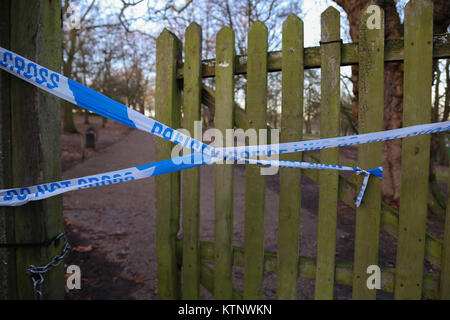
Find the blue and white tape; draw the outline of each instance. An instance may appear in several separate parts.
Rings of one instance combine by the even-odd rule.
[[[4,206],[19,206],[31,201],[41,200],[70,191],[86,189],[142,179],[163,174],[179,171],[203,165],[211,164],[223,160],[219,158],[210,158],[200,153],[194,153],[175,158],[130,168],[61,181],[42,184],[29,187],[0,190],[0,204]],[[350,171],[355,171],[357,174],[362,173],[366,173],[365,185],[367,185],[367,180],[370,174],[375,175],[381,178],[382,173],[379,169],[366,171],[359,168],[355,168],[344,166],[334,166],[317,163],[284,161],[275,161],[248,159],[243,159],[246,163],[265,166],[275,166],[305,169],[320,169]],[[357,199],[358,206],[364,192],[362,187],[360,194]],[[196,161],[192,161],[193,157]]]
[[[0,47],[0,68],[62,99],[105,117],[134,128],[148,132],[172,142],[182,145],[197,152],[204,152],[209,156],[213,148],[180,132],[169,127],[164,124],[146,116],[95,91],[58,73],[49,70],[15,53]]]
[[[32,200],[39,200],[68,191],[105,185],[140,179],[160,174],[182,170],[196,166],[213,163],[226,159],[231,159],[251,164],[266,165],[306,169],[320,169],[350,171],[354,171],[358,174],[364,173],[365,177],[361,190],[356,201],[356,206],[360,205],[370,174],[382,178],[382,168],[377,168],[370,170],[334,165],[300,162],[251,159],[252,157],[322,149],[383,141],[450,130],[450,121],[439,123],[427,124],[380,132],[352,136],[306,141],[293,142],[270,145],[247,146],[224,148],[214,148],[127,107],[58,73],[56,73],[10,51],[0,47],[0,68],[50,93],[74,104],[133,128],[145,131],[194,151],[194,154],[137,167],[76,179],[39,185],[31,187],[0,190],[0,205],[20,205]],[[192,162],[193,156],[200,160]],[[126,177],[119,178],[127,173]]]
[[[61,181],[42,184],[28,187],[0,190],[0,205],[5,206],[19,206],[31,201],[41,200],[74,190],[79,190],[133,181],[181,170],[187,169],[205,164],[207,162],[199,163],[189,163],[188,159],[191,155],[179,156],[180,163],[175,165],[171,159],[161,161],[145,165],[114,171]]]

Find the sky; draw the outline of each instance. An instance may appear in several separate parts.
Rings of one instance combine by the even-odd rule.
[[[319,46],[320,36],[320,17],[322,12],[326,10],[329,6],[335,7],[341,14],[341,36],[344,43],[352,42],[349,35],[347,15],[340,6],[331,0],[299,0],[301,3],[301,14],[298,16],[303,20],[304,26],[304,43],[305,47]],[[101,5],[102,18],[112,14],[115,18],[122,5],[121,0],[98,0]],[[139,20],[134,24],[132,29],[147,30],[151,30],[153,35],[157,35],[162,29],[164,24]],[[133,6],[126,10],[127,16],[136,17],[145,17],[147,12],[147,1],[143,1],[140,5]],[[404,17],[403,12],[408,0],[395,0],[402,23]],[[351,76],[351,66],[341,67],[341,74],[348,77]],[[168,3],[164,0],[149,0],[154,4],[162,8]],[[441,75],[440,92],[444,92],[445,73],[443,72]],[[176,0],[176,7],[183,7],[187,0]],[[89,4],[91,0],[78,0]],[[342,84],[341,91],[346,92],[345,86]],[[446,63],[442,59],[441,64]],[[434,88],[432,94],[434,100]],[[275,50],[281,49],[277,47]],[[128,1],[133,2],[133,0]]]
[[[348,31],[348,22],[346,12],[332,0],[303,0],[301,5],[302,11],[302,15],[301,17],[304,23],[305,36],[304,41],[305,47],[318,46],[320,38],[320,14],[330,6],[335,7],[341,14],[341,33],[344,43],[351,42]],[[147,9],[147,1],[143,1],[142,3],[127,9],[127,15],[132,16],[145,16]],[[161,25],[154,23],[140,20],[135,23],[134,28],[156,30],[161,29]],[[111,0],[103,2],[112,10],[117,12],[121,8],[122,4],[120,0]],[[402,21],[403,19],[403,9],[408,0],[396,0]],[[165,6],[165,0],[153,0],[154,4],[157,8]],[[186,0],[177,0],[177,7],[182,7],[186,2]]]
[[[344,43],[351,42],[348,29],[348,22],[347,15],[341,7],[331,0],[303,0],[301,4],[301,12],[300,17],[303,21],[304,25],[304,47],[319,46],[320,36],[320,21],[321,13],[331,6],[335,7],[341,14],[341,36]],[[152,34],[157,34],[162,31],[163,25],[153,22],[138,20],[132,25],[132,29],[147,30],[152,30]],[[126,12],[128,17],[142,17],[146,16],[147,10],[147,1],[143,1],[142,3],[128,8]],[[100,3],[105,6],[101,9],[104,14],[113,13],[117,14],[118,10],[123,6],[120,0],[111,0],[107,1],[103,0]],[[165,7],[167,3],[163,0],[152,0],[152,5],[161,8]],[[341,67],[342,75],[351,76],[351,67]],[[402,13],[407,0],[398,0],[396,4]],[[176,0],[176,7],[180,8],[184,6],[187,0]]]
[[[327,0],[304,0],[302,6],[302,10],[304,15],[303,19],[304,25],[304,43],[305,47],[318,46],[320,39],[320,14],[324,11],[330,6],[334,7],[341,12],[341,26],[347,23],[347,16],[345,12],[333,1]],[[350,39],[348,37],[348,33],[342,26],[341,30],[341,34],[344,42],[350,42]]]
[[[349,42],[350,40],[344,26],[347,24],[347,15],[334,1],[328,0],[304,0],[302,4],[302,18],[304,25],[305,34],[304,43],[305,47],[314,46],[318,46],[320,38],[320,14],[329,6],[333,6],[341,12],[341,23],[343,26],[342,33],[344,42]],[[128,14],[138,16],[144,16],[147,9],[146,0],[144,2],[132,8],[130,7],[127,12]],[[153,29],[160,27],[149,22],[137,22],[135,27],[140,26]],[[118,0],[112,0],[107,4],[116,8],[121,8],[121,2]],[[184,0],[179,2],[181,8],[184,2]],[[164,2],[156,1],[160,3]]]
[[[334,1],[328,0],[304,0],[301,6],[302,10],[302,18],[304,25],[304,46],[306,47],[319,46],[320,36],[320,14],[330,6],[335,7],[341,14],[341,36],[343,39],[344,43],[351,42],[348,31],[348,22],[346,13]],[[147,9],[147,3],[145,1],[138,5],[129,8],[127,12],[130,16],[145,16]],[[163,29],[160,25],[150,22],[138,21],[133,25],[135,29],[148,30]],[[119,9],[121,6],[121,0],[113,0],[108,2],[108,6],[112,8]],[[348,76],[352,73],[350,67],[343,67],[342,72]],[[186,0],[179,0],[179,7],[182,7]],[[156,1],[160,6],[164,6],[164,1]]]
[[[331,0],[303,0],[301,6],[302,12],[300,17],[303,21],[304,25],[304,43],[305,47],[319,46],[320,36],[320,19],[321,13],[331,6],[335,7],[341,14],[341,36],[344,43],[352,42],[351,41],[348,30],[348,23],[347,16],[341,7]],[[140,20],[133,25],[133,29],[150,30],[156,31],[155,33],[162,31],[162,25],[157,23]],[[136,17],[145,16],[147,9],[147,1],[143,1],[140,5],[128,8],[127,15]],[[120,0],[102,0],[101,4],[107,4],[104,8],[103,13],[116,12],[121,8],[122,4]],[[404,8],[408,0],[396,0],[398,10],[400,14],[400,18],[403,23],[403,14]],[[351,76],[351,67],[342,67],[341,71],[344,75]],[[167,4],[164,0],[153,0],[155,4],[156,4],[162,8]],[[182,7],[187,0],[177,0],[177,7]]]

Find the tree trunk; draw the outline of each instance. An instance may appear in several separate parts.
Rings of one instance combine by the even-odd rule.
[[[440,207],[436,207],[436,205],[429,205],[430,210],[435,214],[440,214],[444,212],[441,209],[445,208],[445,201],[439,201],[442,197],[437,182],[435,167],[435,165],[437,158],[437,154],[440,148],[440,134],[432,134],[431,137],[430,149],[429,180],[431,201],[437,204]],[[431,121],[435,122],[439,121],[439,96],[440,74],[440,70],[437,62],[433,60],[433,79],[435,92],[434,93],[435,98],[432,108],[431,117]]]
[[[312,133],[311,126],[311,121],[309,117],[308,117],[304,120],[305,126],[305,130],[306,134],[310,134]]]
[[[1,95],[2,153],[3,180],[4,187],[28,186],[61,179],[60,110],[59,99],[13,76],[1,71],[0,91]],[[59,1],[43,0],[36,1],[18,0],[2,0],[1,5],[2,9],[0,15],[9,18],[9,29],[5,25],[5,20],[1,19],[2,45],[6,44],[11,50],[52,70],[61,70],[61,9]],[[9,220],[6,230],[8,243],[40,242],[53,237],[63,230],[62,205],[60,196],[55,198],[34,202],[18,207],[5,208]],[[62,240],[57,245],[53,243],[47,247],[20,247],[16,249],[10,249],[8,259],[8,297],[15,299],[33,299],[33,292],[30,278],[26,274],[26,270],[31,264],[39,266],[47,264],[51,258],[62,250]],[[61,265],[45,274],[43,289],[45,298],[60,299],[64,298],[64,289],[63,266]],[[3,37],[9,34],[15,35],[8,40]],[[10,32],[3,32],[5,27]]]
[[[445,132],[439,134],[439,154],[440,152],[439,164],[442,166],[449,166],[449,160],[447,148],[446,143],[446,137],[447,133]]]
[[[432,107],[431,120],[433,122],[439,122],[439,109],[440,99],[439,95],[441,90],[439,90],[441,73],[437,61],[433,61],[433,65],[434,73],[433,71],[434,93],[434,102]],[[429,169],[434,172],[434,167],[434,163],[437,159],[437,155],[440,147],[440,137],[439,139],[440,134],[431,134],[431,141],[430,152],[431,156],[430,160],[430,164],[433,168]]]
[[[69,44],[69,48],[67,52],[67,61],[63,61],[63,75],[69,78],[72,76],[72,72],[74,57],[76,52],[77,36],[77,29],[74,28],[70,30]],[[73,105],[68,102],[64,101],[62,102],[63,112],[63,130],[68,133],[78,133],[74,121],[73,109]],[[64,2],[63,13],[68,9],[69,3],[68,0]]]
[[[10,98],[9,94],[11,85],[11,76],[6,72],[0,70],[0,133],[1,137],[0,142],[0,148],[2,156],[0,163],[0,188],[3,189],[7,186],[12,185],[11,172],[11,154],[10,150],[11,144],[10,115]],[[0,249],[0,299],[5,300],[8,296],[8,275],[13,273],[8,270],[15,271],[11,263],[6,263],[12,260],[8,255],[8,249]],[[10,35],[10,1],[0,1],[0,35]],[[0,207],[0,242],[4,243],[8,241],[6,231],[11,226],[12,218],[11,214],[12,212],[11,208]],[[0,46],[6,48],[10,48],[10,41],[9,36],[0,36]]]
[[[89,124],[89,112],[86,108],[84,112],[85,117],[84,122],[85,124]]]
[[[358,42],[359,25],[360,11],[367,3],[372,2],[377,4],[384,9],[385,15],[385,39],[400,38],[403,36],[403,28],[394,0],[334,0],[337,4],[341,6],[348,15],[350,30],[350,35],[353,42]],[[385,63],[384,90],[384,126],[385,130],[400,128],[402,124],[403,96],[403,63]],[[398,207],[398,202],[400,194],[400,188],[401,178],[400,174],[401,158],[401,140],[392,140],[384,143],[383,152],[383,179],[382,186],[383,200],[394,207]],[[434,0],[434,33],[445,32],[446,29],[450,22],[450,16],[447,14],[450,10],[450,1],[446,0]],[[354,97],[352,110],[356,120],[358,116],[358,67],[353,65],[352,70],[353,89]]]
[[[444,112],[442,121],[446,121],[449,119],[450,109],[450,59],[447,59],[446,64],[445,70],[446,74],[446,88],[444,104]]]
[[[449,117],[450,109],[450,73],[450,59],[447,59],[445,68],[446,78],[445,94],[444,107],[444,112],[443,116],[442,121],[447,121]],[[448,166],[449,164],[449,160],[446,143],[445,138],[447,135],[447,133],[442,133],[440,136],[440,154],[441,152],[440,164],[444,166]]]
[[[66,101],[62,101],[61,103],[63,108],[63,130],[68,133],[78,133],[78,130],[77,130],[75,125],[73,112],[73,108],[72,104]]]

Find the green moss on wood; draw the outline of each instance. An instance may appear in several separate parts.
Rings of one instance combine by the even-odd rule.
[[[341,57],[340,42],[331,42],[340,40],[340,14],[335,8],[330,7],[321,15],[321,24],[322,28],[321,41],[328,43],[321,45],[321,91],[320,132],[321,139],[339,136],[340,126],[340,65]],[[319,175],[319,198],[317,244],[317,263],[315,289],[315,299],[333,299],[335,263],[336,230],[337,220],[338,185],[339,180],[337,171],[320,170]],[[339,152],[338,148],[320,150],[320,159],[322,163],[338,164],[339,159]]]
[[[368,29],[367,22],[371,14],[366,12],[369,3],[361,11],[359,34],[359,95],[358,112],[359,134],[383,130],[384,96],[384,12],[380,7],[382,25],[381,29]],[[376,299],[376,291],[368,288],[366,283],[367,273],[367,267],[371,265],[378,265],[378,260],[381,200],[381,180],[375,177],[371,177],[361,204],[356,210],[355,245],[352,298],[357,300],[366,299]],[[365,168],[375,168],[381,166],[382,156],[382,143],[372,143],[358,146],[358,167]]]
[[[278,255],[277,294],[279,299],[297,299],[298,258],[300,229],[301,189],[301,170],[289,168],[280,168],[280,193],[279,204]],[[296,15],[290,15],[283,24],[283,37],[282,41],[283,49],[282,82],[282,110],[280,143],[302,140],[303,108],[303,34],[303,23]],[[301,161],[303,156],[300,152],[281,156],[280,160]]]
[[[214,226],[215,242],[215,259],[214,280],[214,295],[215,299],[231,299],[233,296],[232,277],[232,253],[233,231],[233,210],[234,206],[233,195],[234,176],[233,165],[229,164],[216,164],[214,169],[215,195],[215,222]],[[226,136],[226,129],[233,129],[235,104],[234,99],[234,78],[235,44],[234,33],[231,28],[223,27],[217,35],[216,44],[216,63],[219,67],[216,76],[216,85],[215,104],[216,104],[214,124],[216,129],[220,129],[225,140]]]
[[[182,287],[182,295],[183,299],[199,299],[200,295],[200,271],[199,248],[199,228],[200,222],[199,218],[200,208],[200,172],[198,167],[182,171],[182,190],[183,233],[184,237],[183,246]],[[200,121],[202,80],[201,82],[202,32],[201,26],[192,22],[186,30],[185,41],[185,63],[187,70],[184,80],[183,111],[184,111],[183,126],[186,129],[192,134],[194,134],[194,121]],[[187,149],[185,153],[191,153]]]

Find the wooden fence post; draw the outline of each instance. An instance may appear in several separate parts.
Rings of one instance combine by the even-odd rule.
[[[340,16],[339,11],[330,6],[321,16],[321,98],[320,131],[321,138],[338,137],[340,130],[340,65],[341,61]],[[337,222],[338,180],[338,171],[321,170],[319,174],[319,199],[317,257],[317,264],[315,288],[315,299],[333,299],[335,265],[336,228]],[[320,162],[328,164],[338,164],[339,152],[338,148],[320,150]]]
[[[359,30],[359,95],[358,114],[359,134],[383,130],[384,98],[384,11],[380,8],[380,28],[368,29],[368,20],[373,13],[366,9],[374,4],[368,4],[361,11]],[[380,226],[381,196],[381,179],[371,176],[361,205],[356,211],[355,252],[354,256],[353,283],[352,293],[353,299],[376,299],[376,290],[367,288],[367,266],[372,265],[378,265],[379,234]],[[359,167],[366,169],[371,169],[381,166],[382,156],[382,142],[359,145],[358,149]]]
[[[232,268],[233,260],[232,251],[233,229],[233,206],[234,171],[232,164],[216,164],[214,169],[215,189],[215,223],[214,294],[214,299],[232,299],[233,295],[232,278]],[[215,117],[214,122],[215,128],[220,130],[225,138],[226,129],[232,129],[234,122],[234,83],[235,49],[234,33],[231,28],[223,27],[217,35],[216,44],[216,76]]]
[[[298,268],[299,256],[300,219],[301,197],[301,170],[289,168],[280,168],[279,226],[278,233],[278,272],[277,276],[278,284],[278,299],[297,299]],[[283,57],[282,64],[282,88],[281,143],[286,142],[300,141],[302,137],[303,119],[303,89],[304,81],[303,58],[303,22],[296,16],[292,14],[285,21],[283,25],[282,44],[282,53]],[[280,160],[298,161],[302,160],[301,152],[281,156]]]
[[[12,171],[3,176],[4,187],[27,186],[50,181],[57,181],[61,179],[60,144],[60,103],[59,99],[11,75],[2,75],[2,80],[9,76],[9,101],[2,99],[2,152],[5,156],[3,163],[4,168]],[[11,50],[25,57],[36,61],[44,66],[54,70],[59,70],[61,65],[61,9],[60,2],[44,0],[32,5],[27,1],[9,1],[10,34],[15,36],[10,38],[9,45]],[[62,207],[61,196],[31,203],[18,207],[3,209],[7,215],[6,236],[8,243],[42,242],[57,235],[63,230]],[[62,250],[63,242],[58,240],[47,247],[21,247],[9,250],[8,259],[8,296],[12,299],[33,299],[32,281],[25,271],[31,264],[39,266],[46,265],[50,259]],[[45,274],[43,288],[44,298],[55,299],[64,299],[63,263]]]
[[[0,145],[2,157],[0,163],[0,188],[4,189],[8,186],[12,186],[11,167],[12,164],[10,151],[11,145],[11,134],[10,121],[11,115],[10,96],[11,76],[6,72],[1,71],[0,75],[0,137],[1,135]],[[8,285],[8,274],[15,272],[15,268],[11,267],[14,260],[9,258],[12,253],[5,249],[0,249],[0,300],[6,300],[8,296],[8,291],[12,292]],[[4,48],[10,48],[10,19],[11,1],[0,1],[0,32],[3,36],[0,39],[0,46]],[[13,227],[12,221],[13,213],[13,208],[0,207],[0,242],[10,242],[14,241],[13,234],[9,233],[10,240],[6,238],[7,234],[6,230]]]
[[[428,184],[430,147],[430,134],[421,136],[405,138],[402,142],[401,190],[399,218],[399,230],[396,265],[395,292],[395,299],[421,299],[422,289],[426,220],[427,216]],[[405,25],[404,92],[403,126],[408,126],[429,123],[431,119],[432,56],[433,40],[433,3],[428,0],[411,0],[405,7]]]
[[[265,176],[261,175],[260,168],[254,165],[246,165],[245,221],[245,256],[244,279],[244,299],[263,299],[263,287],[265,224],[265,193],[266,187]],[[247,90],[246,113],[253,129],[267,129],[266,119],[267,97],[267,64],[268,34],[267,27],[261,22],[256,22],[250,28],[248,34]]]
[[[182,280],[182,295],[183,299],[199,299],[200,281],[199,231],[200,195],[200,170],[198,167],[182,171],[182,187],[183,239],[183,257]],[[201,90],[202,86],[201,75],[201,63],[202,29],[197,23],[191,23],[186,31],[185,44],[185,66],[183,108],[184,113],[183,124],[183,128],[188,130],[194,136],[194,122],[200,120]]]
[[[158,268],[158,278],[159,298],[164,299],[180,299],[180,277],[176,251],[176,239],[179,228],[180,208],[180,173],[176,172],[155,177],[156,187],[156,237]],[[181,92],[176,79],[177,63],[181,62],[181,53],[182,47],[181,43],[175,35],[165,29],[160,35],[157,40],[156,75],[155,110],[155,116],[157,120],[173,128],[179,128],[181,123]],[[171,158],[172,143],[159,138],[155,138],[155,161],[165,160]]]

